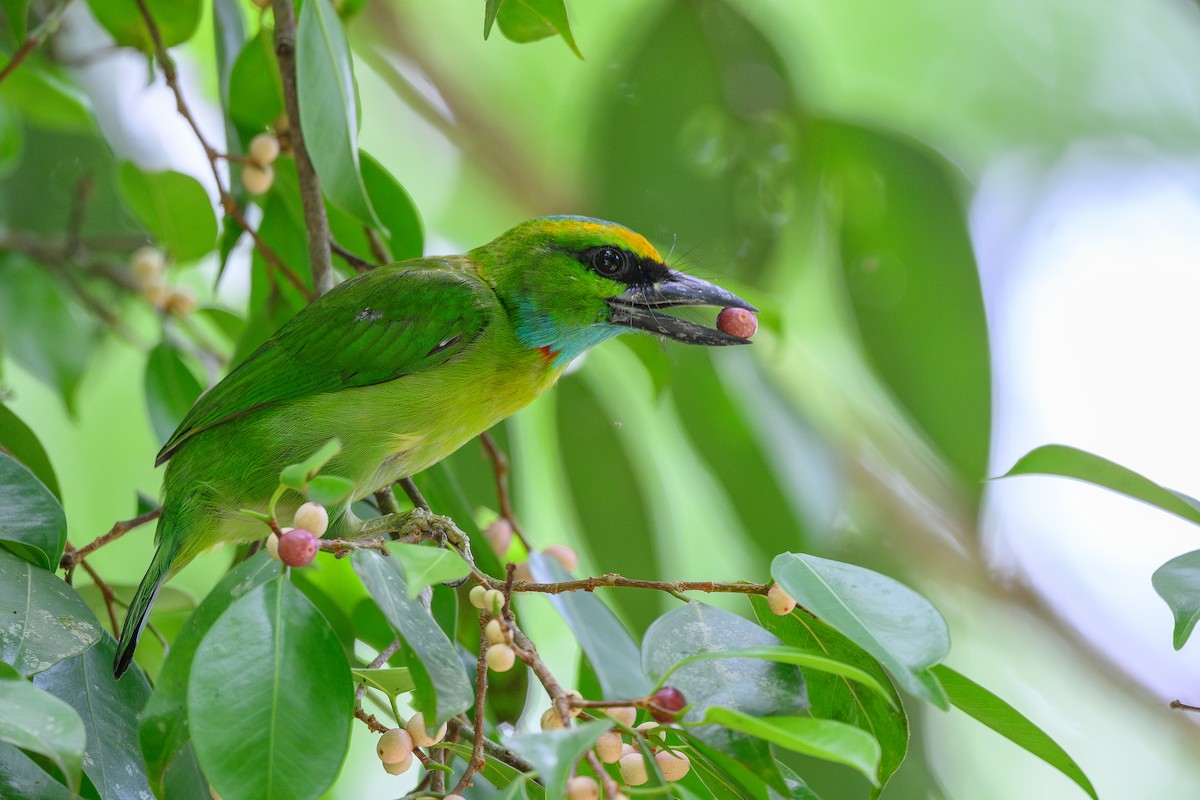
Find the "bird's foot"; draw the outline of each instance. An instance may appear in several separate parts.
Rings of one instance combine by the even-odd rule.
[[[440,545],[453,547],[470,564],[474,564],[469,537],[449,517],[437,515],[420,507],[408,511],[376,517],[361,522],[357,532],[358,537],[386,536],[394,540],[413,542],[432,540]],[[446,585],[459,586],[465,580]]]

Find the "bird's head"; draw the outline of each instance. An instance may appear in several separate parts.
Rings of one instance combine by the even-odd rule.
[[[670,315],[665,309],[684,306],[730,307],[756,311],[752,305],[716,285],[669,268],[644,237],[618,224],[589,218],[564,216],[536,218],[517,226],[472,254],[515,320],[518,338],[527,346],[544,349],[563,365],[598,343],[631,329],[646,331],[683,342],[713,346],[746,344],[749,340]]]

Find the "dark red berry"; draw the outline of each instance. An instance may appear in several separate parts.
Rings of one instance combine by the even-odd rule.
[[[717,318],[717,328],[721,331],[730,335],[745,339],[751,338],[756,332],[759,323],[753,313],[745,309],[732,307],[727,307],[720,312]]]
[[[677,713],[688,704],[680,690],[670,686],[663,686],[649,698],[651,704],[657,708],[650,709],[651,716],[657,721],[664,724],[675,721]]]
[[[311,532],[304,529],[295,529],[285,532],[279,539],[278,552],[281,561],[291,567],[303,567],[311,563],[319,549],[319,539]]]

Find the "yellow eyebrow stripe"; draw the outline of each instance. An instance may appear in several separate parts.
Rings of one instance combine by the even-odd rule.
[[[643,258],[648,258],[659,262],[663,260],[656,250],[644,237],[637,233],[627,229],[590,222],[574,222],[574,226],[589,232],[616,238],[622,240],[630,251]]]

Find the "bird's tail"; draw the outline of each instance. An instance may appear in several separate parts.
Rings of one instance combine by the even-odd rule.
[[[148,620],[151,608],[163,584],[169,575],[171,566],[179,547],[177,537],[162,535],[152,561],[133,598],[124,621],[114,660],[114,676],[119,679],[132,663],[135,651],[141,634]]]

